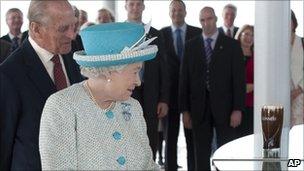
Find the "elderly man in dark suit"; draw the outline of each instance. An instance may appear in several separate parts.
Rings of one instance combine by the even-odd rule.
[[[11,52],[12,52],[18,48],[21,44],[28,36],[28,31],[22,33],[21,30],[21,28],[23,24],[23,14],[20,9],[16,8],[12,8],[8,10],[6,14],[6,22],[8,26],[9,30],[9,33],[6,35],[1,37],[0,39],[4,40],[10,43],[11,43],[12,47],[11,48]]]
[[[192,38],[201,34],[201,29],[199,28],[188,25],[185,21],[186,11],[186,6],[182,0],[174,0],[170,2],[169,10],[169,14],[172,21],[172,25],[161,29],[162,34],[164,39],[164,43],[167,55],[167,59],[170,82],[170,97],[169,110],[167,118],[166,141],[166,158],[165,162],[166,166],[166,170],[177,170],[177,144],[179,132],[180,120],[180,114],[178,111],[178,90],[180,66],[181,61],[183,57],[184,47],[185,43]],[[184,131],[186,140],[187,148],[187,160],[188,170],[194,170],[194,159],[193,144],[191,127],[184,127]]]
[[[200,12],[200,21],[203,30],[203,34],[186,43],[184,59],[182,65],[180,83],[180,110],[184,113],[182,114],[191,116],[191,120],[186,121],[186,124],[192,124],[193,129],[195,152],[195,170],[210,170],[210,164],[211,142],[213,135],[213,127],[215,127],[217,134],[217,144],[219,147],[235,138],[235,128],[240,125],[242,114],[245,104],[245,68],[242,56],[242,51],[238,42],[218,32],[216,25],[217,18],[212,7],[204,7]]]
[[[234,21],[236,17],[237,13],[237,7],[232,4],[228,4],[223,8],[222,15],[224,22],[222,27],[219,27],[219,32],[224,34],[229,37],[234,38],[239,28],[235,26],[234,25]]]
[[[147,133],[149,138],[149,142],[152,149],[154,161],[156,154],[158,139],[158,134],[157,127],[159,118],[163,118],[167,114],[168,110],[169,89],[168,82],[168,74],[165,68],[165,59],[163,47],[162,42],[159,31],[152,27],[151,27],[147,37],[159,37],[151,43],[157,45],[159,50],[155,58],[151,60],[144,62],[143,67],[140,73],[142,83],[140,87],[136,87],[133,92],[132,96],[140,102],[143,108],[144,114],[145,119],[147,124]],[[144,0],[125,0],[125,8],[127,12],[127,22],[131,22],[140,24],[144,24],[142,21],[142,13],[145,8]]]
[[[31,1],[28,14],[29,22],[29,38],[16,50],[10,56],[0,67],[0,124],[1,138],[0,145],[1,150],[0,157],[1,166],[0,170],[41,170],[41,166],[38,143],[38,138],[41,114],[46,100],[50,95],[72,84],[82,80],[78,66],[69,53],[71,50],[71,42],[75,34],[75,27],[76,19],[72,8],[68,1]]]

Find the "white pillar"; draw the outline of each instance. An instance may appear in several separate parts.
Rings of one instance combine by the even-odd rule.
[[[263,144],[261,120],[261,109],[263,105],[278,104],[284,106],[284,117],[282,134],[281,139],[281,158],[288,158],[288,139],[290,116],[290,29],[290,1],[255,1],[255,34],[254,32],[255,41],[254,46],[255,46],[254,78],[254,113],[255,151],[255,157],[259,158],[263,156]]]

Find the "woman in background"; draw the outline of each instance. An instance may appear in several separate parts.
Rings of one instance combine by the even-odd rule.
[[[254,133],[253,132],[253,107],[254,105],[253,100],[254,81],[253,83],[254,77],[254,54],[253,50],[254,38],[254,27],[250,25],[245,25],[241,28],[240,28],[236,34],[235,39],[236,39],[240,42],[244,57],[245,64],[246,68],[246,108],[243,116],[242,119],[241,125],[237,128],[238,130],[238,136],[240,137]]]
[[[303,92],[304,88],[303,78],[304,72],[304,68],[303,63],[304,65],[303,42],[303,38],[300,37],[296,35],[295,31],[298,25],[297,20],[293,11],[291,11],[291,57],[290,61],[291,65],[291,115],[291,127],[298,124],[303,124],[304,122],[304,94]]]

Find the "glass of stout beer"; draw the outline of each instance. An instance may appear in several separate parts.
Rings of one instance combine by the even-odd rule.
[[[262,126],[263,136],[263,157],[268,158],[279,158],[280,156],[280,145],[281,137],[283,122],[283,107],[281,106],[276,106],[266,105],[268,106],[263,106],[261,113]]]

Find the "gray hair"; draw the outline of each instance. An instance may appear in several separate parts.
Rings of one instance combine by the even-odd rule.
[[[81,15],[87,20],[88,20],[88,16],[87,12],[83,10],[79,10],[79,17]]]
[[[201,12],[208,10],[206,11],[210,11],[213,15],[213,16],[217,17],[213,8],[208,6],[205,6],[205,7],[201,9],[200,13],[203,13]]]
[[[9,14],[13,13],[14,12],[20,13],[23,17],[23,14],[21,10],[17,8],[13,8],[9,9],[6,13],[6,20],[8,18]]]
[[[75,17],[78,18],[79,16],[79,12],[78,8],[74,5],[72,7],[75,14]]]
[[[121,72],[127,65],[127,64],[125,65],[121,65],[106,67],[95,68],[91,67],[84,67],[80,66],[81,74],[86,77],[90,78],[94,78],[107,77],[109,76],[111,72],[116,71],[117,72]]]
[[[169,5],[170,8],[174,2],[179,2],[184,8],[186,11],[186,6],[184,2],[182,1],[184,0],[172,0],[170,4]]]
[[[42,1],[34,0],[36,1],[31,1],[28,12],[28,16],[29,23],[34,22],[40,23],[42,24],[46,24],[49,19],[49,17],[46,13],[46,10],[48,6],[48,2],[50,1]]]
[[[232,9],[234,11],[235,17],[237,14],[237,7],[235,5],[231,4],[228,4],[224,6],[223,11],[223,12],[227,9]]]

